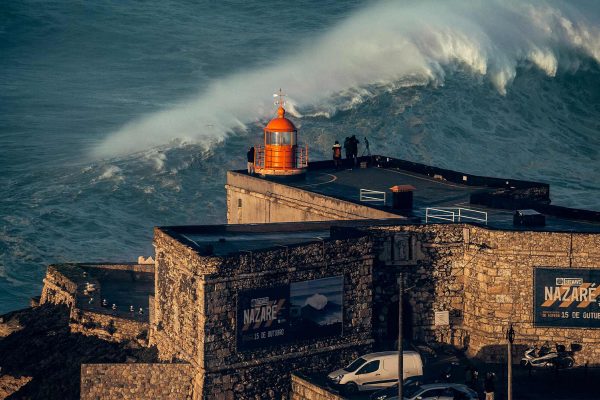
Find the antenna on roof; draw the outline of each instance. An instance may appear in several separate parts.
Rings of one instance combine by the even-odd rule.
[[[275,98],[279,98],[273,103],[276,105],[278,105],[282,107],[286,104],[285,103],[284,97],[287,95],[283,93],[281,87],[278,92],[279,93],[274,93],[273,96]]]

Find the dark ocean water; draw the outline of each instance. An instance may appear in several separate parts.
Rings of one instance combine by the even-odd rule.
[[[401,1],[397,2],[337,1],[224,1],[186,2],[148,1],[62,2],[25,0],[0,2],[0,272],[0,313],[27,305],[27,298],[39,294],[46,265],[54,262],[129,261],[152,253],[152,227],[157,225],[225,223],[225,170],[244,167],[245,148],[260,140],[261,127],[274,112],[271,95],[281,86],[288,95],[288,108],[299,128],[302,140],[311,144],[312,159],[328,157],[332,141],[353,134],[369,137],[374,152],[479,174],[537,180],[550,183],[554,204],[600,210],[600,4],[593,1]]]

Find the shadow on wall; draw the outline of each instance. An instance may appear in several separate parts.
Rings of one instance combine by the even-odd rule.
[[[501,344],[493,345],[488,345],[481,348],[476,354],[473,358],[476,360],[479,360],[483,362],[496,363],[507,363],[507,356],[508,352],[506,343]],[[513,344],[512,357],[513,355],[513,363],[518,364],[525,351],[528,347],[528,345],[522,344]]]
[[[483,346],[474,357],[474,359],[491,363],[507,363],[507,343],[502,344]],[[578,354],[583,348],[581,344],[575,343],[571,343],[567,345],[558,344],[560,354],[572,357],[576,364],[583,365],[582,361],[578,363]],[[518,344],[514,343],[512,347],[512,360],[513,364],[519,364],[526,351],[531,347],[527,344]],[[553,352],[557,350],[555,343],[546,343],[550,352]],[[536,343],[538,347],[536,353],[544,343]]]
[[[399,325],[398,302],[397,300],[383,306],[379,305],[374,309],[373,317],[374,321],[374,326],[385,324],[386,327],[382,336],[378,338],[378,342],[376,346],[376,350],[388,350],[397,348]],[[403,341],[411,343],[414,339],[413,325],[414,325],[413,311],[408,294],[405,294],[403,300]]]
[[[23,328],[0,339],[0,378],[4,375],[15,377],[33,377],[31,381],[7,398],[72,399],[80,399],[80,368],[82,363],[156,362],[156,350],[131,346],[126,343],[111,343],[94,337],[71,333],[69,329],[69,317],[67,307],[47,304],[39,307],[19,311],[3,316],[4,324],[14,320]]]

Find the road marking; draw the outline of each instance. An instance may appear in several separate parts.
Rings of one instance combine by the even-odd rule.
[[[302,185],[298,185],[298,187],[304,187],[317,186],[327,184],[333,182],[337,180],[337,176],[336,176],[332,174],[325,173],[322,175],[327,175],[333,178],[329,180],[329,181],[311,184]]]

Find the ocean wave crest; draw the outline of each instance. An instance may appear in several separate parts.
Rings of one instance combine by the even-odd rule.
[[[326,33],[317,42],[301,46],[292,54],[275,61],[270,67],[251,70],[216,80],[196,98],[185,101],[173,108],[139,118],[111,134],[93,151],[95,157],[108,157],[172,143],[196,143],[208,148],[234,132],[245,133],[249,124],[273,116],[272,94],[281,84],[290,95],[287,105],[289,113],[301,118],[303,109],[305,115],[331,116],[338,110],[353,107],[383,90],[400,86],[443,85],[446,75],[458,68],[488,80],[502,96],[506,93],[521,67],[535,67],[551,78],[562,71],[575,72],[588,60],[600,61],[600,5],[589,0],[571,4],[560,1],[531,1],[502,0],[470,1],[462,0],[430,1],[380,2],[359,11]],[[157,159],[156,167],[160,168],[161,160]]]

